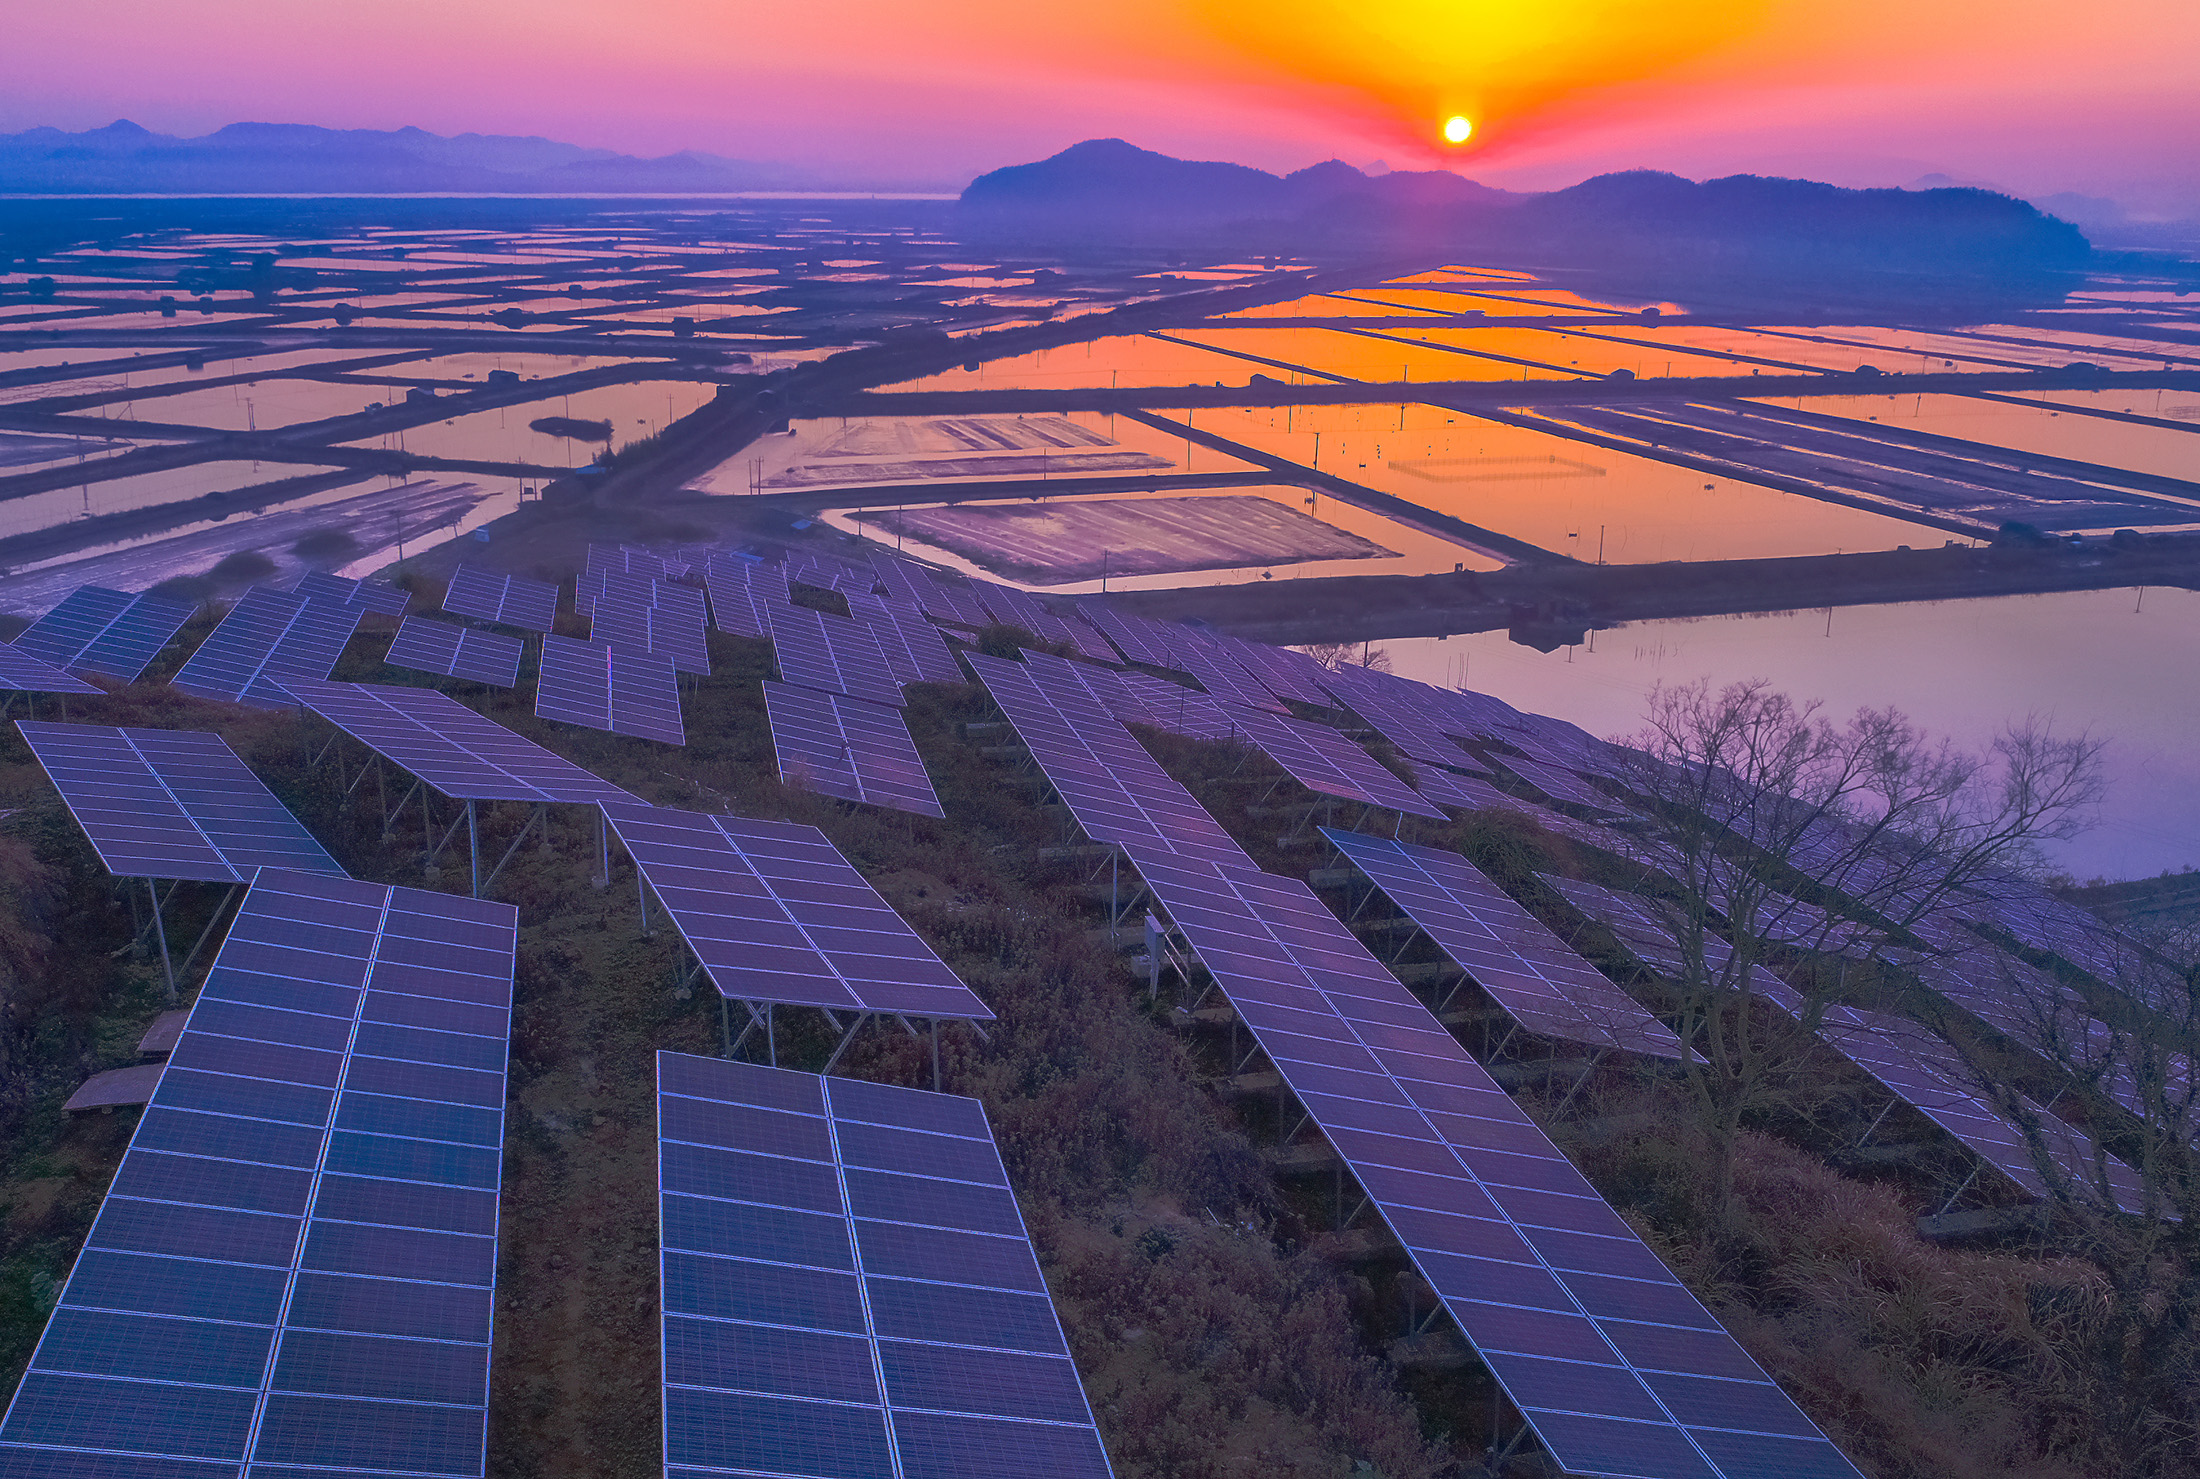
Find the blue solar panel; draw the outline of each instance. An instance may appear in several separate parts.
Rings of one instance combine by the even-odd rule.
[[[1141,842],[1234,866],[1253,868],[1252,860],[1188,791],[1162,768],[1121,724],[1098,705],[1080,678],[1038,661],[1016,663],[972,653],[970,664],[1082,829],[1096,842]]]
[[[193,696],[273,708],[291,704],[281,685],[288,678],[326,680],[365,613],[365,607],[339,604],[266,587],[253,587],[227,615],[171,681],[174,687]]]
[[[402,616],[409,603],[409,594],[400,588],[372,580],[355,580],[316,570],[303,576],[292,588],[295,594],[339,604],[349,604],[384,615]]]
[[[769,638],[768,610],[788,603],[789,593],[786,574],[782,567],[761,565],[738,557],[726,556],[711,558],[705,566],[705,585],[715,625],[722,632],[754,639]]]
[[[1165,668],[1173,666],[1173,658],[1169,643],[1163,635],[1154,629],[1160,625],[1146,618],[1131,616],[1117,611],[1103,602],[1081,601],[1076,604],[1077,613],[1088,623],[1106,635],[1127,661]]]
[[[1333,728],[1259,710],[1241,710],[1233,715],[1245,740],[1265,753],[1303,786],[1315,792],[1443,821],[1444,815],[1366,751]]]
[[[424,688],[291,681],[289,688],[296,700],[447,798],[589,804],[608,799],[632,799],[629,793],[503,727],[444,694]]]
[[[702,592],[652,579],[642,591],[612,590],[607,586],[591,607],[591,638],[634,650],[667,656],[679,671],[708,676],[710,669],[705,632],[705,602]]]
[[[415,616],[405,618],[384,659],[394,665],[509,689],[516,685],[524,648],[521,639]]]
[[[506,1051],[517,917],[511,906],[268,869],[251,888],[166,1067],[0,1429],[0,1473],[153,1477],[304,1469],[479,1476],[484,1470]]]
[[[866,623],[806,608],[788,605],[771,607],[767,613],[774,650],[782,680],[794,685],[898,707],[907,703],[900,686],[889,669],[876,637]]]
[[[662,1327],[666,1471],[927,1479],[1108,1479],[1110,1467],[981,1107],[976,1100],[663,1052],[658,1055]]]
[[[870,559],[888,596],[921,609],[929,617],[967,627],[982,627],[988,624],[987,612],[970,587],[959,580],[949,580],[920,565],[885,551],[876,551]]]
[[[792,687],[766,680],[763,685],[781,780],[788,785],[847,800],[880,805],[937,817],[945,815],[901,711],[839,695]]]
[[[803,825],[688,812],[629,802],[604,804],[603,810],[637,867],[722,995],[727,998],[933,1018],[982,1019],[993,1015],[817,829]]]
[[[1671,1059],[1681,1056],[1678,1037],[1458,853],[1324,827],[1323,835],[1510,1016],[1538,1035]]]
[[[98,695],[101,690],[12,645],[0,643],[0,689],[20,692]]]
[[[1670,1272],[1491,1078],[1302,883],[1132,845],[1125,851],[1289,1085],[1557,1465],[1567,1472],[1655,1479],[1862,1479],[1856,1469]]]
[[[124,682],[134,681],[187,623],[196,609],[190,603],[149,595],[133,595],[92,585],[78,588],[16,639],[14,646],[64,671],[109,677]]]
[[[217,734],[20,721],[19,729],[110,872],[120,876],[246,883],[261,866],[343,877],[346,873]]]
[[[905,685],[918,682],[965,684],[968,680],[941,632],[917,608],[889,598],[857,592],[844,594],[852,617],[870,627],[897,682]]]
[[[540,632],[553,630],[559,589],[554,584],[494,572],[462,563],[453,572],[442,608],[448,612]]]
[[[685,744],[676,672],[670,657],[598,641],[584,642],[552,635],[543,636],[536,708],[537,716],[680,746]]]

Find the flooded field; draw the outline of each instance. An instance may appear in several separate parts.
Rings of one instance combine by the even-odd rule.
[[[1522,708],[1567,719],[1605,737],[1638,730],[1656,684],[1764,678],[1794,697],[1823,700],[1828,716],[1841,722],[1861,707],[1897,707],[1920,725],[1975,749],[1989,743],[2000,726],[2036,715],[2064,735],[2085,732],[2107,739],[2109,792],[2096,827],[2071,842],[2052,845],[2048,862],[2077,877],[2135,877],[2200,865],[2200,753],[2191,744],[2200,716],[2200,592],[2170,589],[2104,591],[1929,604],[1909,604],[1630,624],[1547,654],[1511,642],[1500,632],[1383,643],[1398,673],[1490,693]]]

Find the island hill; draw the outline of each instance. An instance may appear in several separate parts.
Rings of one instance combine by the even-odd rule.
[[[1336,159],[1282,176],[1237,164],[1181,160],[1111,139],[1082,142],[1046,160],[999,169],[975,179],[959,198],[959,225],[968,235],[1099,242],[1208,243],[1224,240],[1276,251],[1388,247],[1495,254],[1567,265],[1652,267],[1684,275],[1741,272],[1755,275],[1865,272],[2015,278],[2066,272],[2084,265],[2092,250],[2078,228],[2016,198],[1976,188],[1854,190],[1817,182],[1743,175],[1701,182],[1647,170],[1600,175],[1565,189],[1532,195],[1501,191],[1442,170],[1369,175]]]

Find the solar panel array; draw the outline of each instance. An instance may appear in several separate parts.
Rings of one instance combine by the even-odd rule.
[[[975,629],[990,624],[984,607],[968,584],[940,577],[930,570],[882,550],[870,556],[879,581],[889,596],[915,606],[931,618]]]
[[[539,717],[577,724],[589,728],[676,745],[686,744],[675,667],[668,656],[600,641],[581,641],[548,634],[543,636],[535,712]]]
[[[369,580],[355,580],[320,571],[312,571],[303,576],[292,588],[295,594],[339,604],[349,604],[384,615],[403,615],[409,603],[408,592],[388,584]]]
[[[384,660],[393,665],[503,688],[515,687],[524,650],[522,639],[418,616],[407,616],[392,643]]]
[[[860,593],[845,594],[851,616],[869,626],[897,683],[935,682],[962,685],[968,680],[941,632],[916,608],[893,599]]]
[[[174,687],[193,696],[273,708],[287,707],[291,702],[286,690],[288,679],[326,680],[366,612],[364,607],[326,601],[266,587],[252,587],[171,680]]]
[[[783,682],[824,692],[834,692],[898,708],[907,703],[870,626],[853,619],[789,605],[770,608],[768,615],[771,640]]]
[[[840,695],[793,687],[767,680],[762,684],[782,782],[826,795],[943,818],[945,814],[900,710]]]
[[[719,631],[739,636],[760,639],[769,637],[768,610],[788,604],[789,592],[784,569],[726,555],[711,559],[705,566],[705,583],[714,622]]]
[[[1664,1058],[1680,1058],[1679,1038],[1459,854],[1325,827],[1323,835],[1518,1023],[1539,1035]]]
[[[22,692],[91,695],[99,695],[102,690],[10,644],[0,643],[0,689]]]
[[[16,638],[13,647],[61,670],[109,677],[125,683],[135,681],[192,617],[195,605],[150,594],[136,595],[95,586],[81,586]]]
[[[1613,800],[1567,769],[1501,753],[1496,758],[1499,764],[1553,800],[1609,814],[1621,810]]]
[[[988,1019],[992,1014],[817,829],[796,824],[681,811],[629,801],[604,804],[604,812],[646,881],[721,994],[730,999],[935,1018]]]
[[[972,653],[970,663],[1080,827],[1096,842],[1134,842],[1240,867],[1253,867],[1252,861],[1205,808],[1155,761],[1117,720],[1100,709],[1080,683],[1047,678],[1040,664],[1016,663]]]
[[[1322,685],[1400,752],[1415,761],[1482,771],[1482,763],[1451,739],[1431,688],[1349,663],[1322,675]]]
[[[1287,713],[1289,707],[1274,696],[1256,674],[1249,672],[1216,642],[1180,627],[1169,631],[1172,655],[1170,667],[1190,674],[1209,695],[1232,707]]]
[[[1682,946],[1676,922],[1666,917],[1651,900],[1576,880],[1547,875],[1546,880],[1584,914],[1605,924],[1639,960],[1673,980],[1686,981],[1693,969]],[[1726,940],[1706,928],[1700,931],[1701,963],[1710,983],[1725,982],[1731,969],[1733,948]],[[1751,963],[1751,990],[1777,1000],[1787,989],[1763,964]]]
[[[501,726],[435,689],[294,681],[289,687],[300,703],[441,794],[452,799],[567,804],[633,799],[627,792]]]
[[[346,873],[220,737],[213,733],[18,721],[19,730],[109,871],[117,876],[248,883],[258,868],[271,867],[343,877]]]
[[[1356,744],[1333,728],[1256,710],[1245,710],[1234,716],[1246,740],[1269,756],[1298,782],[1315,793],[1354,800],[1400,812],[1444,820],[1444,814]]]
[[[972,1099],[670,1053],[658,1054],[663,1406],[667,1473],[875,1476],[880,1479],[1108,1479],[1110,1468],[981,1106]]]
[[[1074,606],[1079,616],[1106,636],[1127,661],[1165,668],[1174,666],[1170,645],[1156,629],[1159,623],[1118,612],[1104,602],[1080,601]]]
[[[870,563],[845,560],[814,549],[791,551],[782,566],[790,582],[838,592],[872,592],[877,582],[877,573]]]
[[[1313,1120],[1320,1127],[1545,1449],[1566,1472],[1654,1479],[1852,1479],[1862,1477],[1468,1054],[1302,883],[1131,846],[1131,859]]]
[[[663,557],[633,546],[592,544],[587,547],[583,569],[576,582],[575,612],[588,615],[596,600],[609,585],[620,585],[622,576],[636,581],[675,580],[686,577],[690,567],[683,561]]]
[[[1897,1096],[1920,1111],[1986,1162],[2034,1197],[2047,1198],[2051,1192],[2023,1129],[1981,1099],[1972,1073],[1948,1044],[1916,1023],[1880,1013],[1833,1005],[1823,1012],[1818,1031],[1822,1038]],[[2058,1179],[2081,1195],[2096,1186],[2097,1166],[2105,1170],[2110,1198],[2123,1212],[2140,1213],[2148,1202],[2140,1176],[2122,1161],[2097,1150],[2090,1138],[2026,1099],[2044,1153],[2058,1171]],[[1791,1011],[1802,1004],[1791,999]]]
[[[1073,639],[1066,623],[1043,607],[1036,598],[1021,590],[993,582],[973,579],[969,584],[993,622],[1018,628],[1047,643],[1072,643]]]
[[[515,911],[505,905],[268,869],[252,887],[180,1036],[0,1429],[0,1473],[62,1475],[389,1473],[477,1476],[484,1473]]]
[[[1102,676],[1091,680],[1097,689],[1104,685],[1112,690],[1101,695],[1106,706],[1123,721],[1143,723],[1194,739],[1221,740],[1237,738],[1244,732],[1236,716],[1251,711],[1227,708],[1209,695],[1174,682],[1135,671],[1116,673],[1096,669]],[[1114,693],[1123,697],[1108,702]]]
[[[647,600],[639,592],[613,591],[607,586],[591,610],[591,636],[594,640],[667,657],[677,670],[707,677],[710,672],[706,635],[706,607],[703,592],[653,579],[646,585]]]
[[[550,632],[555,624],[559,588],[549,583],[495,572],[461,563],[450,579],[443,606],[444,611],[538,632]]]
[[[1272,694],[1318,707],[1333,707],[1333,701],[1318,681],[1323,671],[1318,663],[1301,652],[1218,633],[1214,635],[1217,644],[1242,668],[1254,677]]]

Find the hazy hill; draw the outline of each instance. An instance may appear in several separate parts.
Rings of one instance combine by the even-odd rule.
[[[541,138],[469,134],[447,137],[410,127],[391,131],[328,129],[309,125],[238,123],[194,139],[154,133],[126,120],[75,134],[45,127],[0,137],[0,193],[182,193],[186,194],[463,192],[500,193],[608,192],[623,193],[861,188],[863,182],[824,180],[798,167],[730,159],[688,151],[650,160]]]

